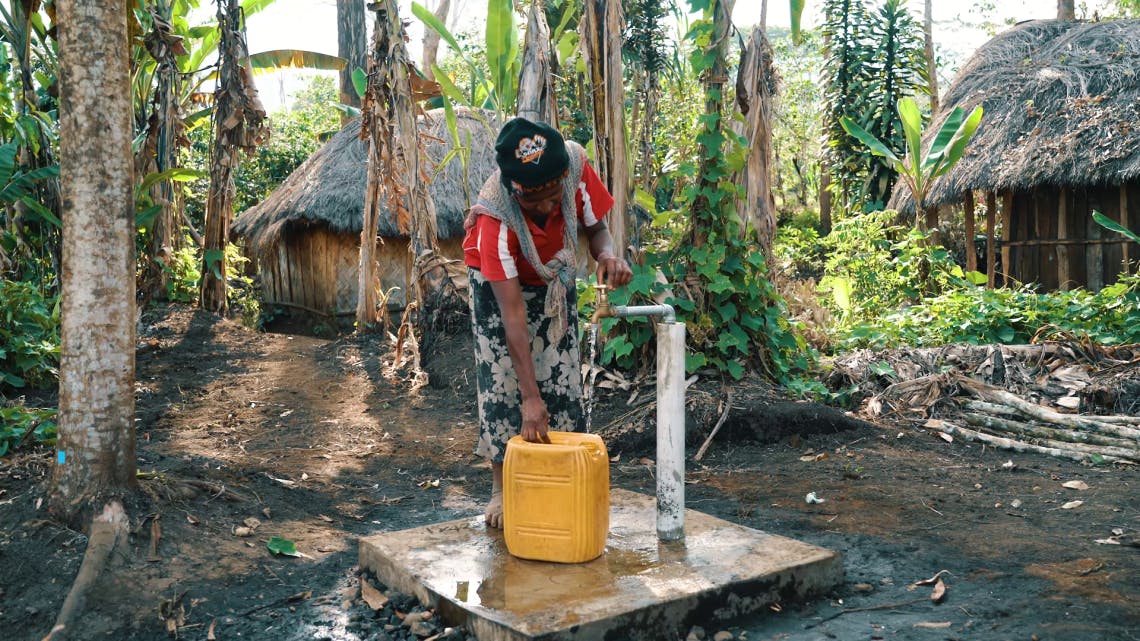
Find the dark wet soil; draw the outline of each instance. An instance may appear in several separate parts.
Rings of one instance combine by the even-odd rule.
[[[390,371],[391,347],[381,335],[333,339],[255,332],[191,309],[173,308],[145,314],[136,373],[140,494],[130,507],[132,543],[97,583],[73,639],[175,639],[159,612],[175,613],[177,638],[231,640],[386,639],[406,628],[390,617],[415,608],[404,601],[377,616],[361,599],[355,544],[361,536],[477,514],[489,490],[490,469],[471,454],[475,433],[474,390],[464,335],[434,340],[426,360],[431,383],[410,394],[407,370]],[[724,392],[717,382],[697,381],[690,402],[689,507],[739,523],[837,550],[843,554],[847,581],[831,594],[809,603],[788,603],[738,621],[710,621],[701,626],[709,639],[722,630],[749,640],[916,639],[1126,641],[1140,638],[1140,548],[1096,542],[1140,530],[1140,472],[1131,467],[1093,466],[945,441],[910,426],[864,424],[833,408],[788,401],[755,380],[737,386],[729,417],[700,462],[690,460],[720,416]],[[52,451],[21,451],[0,461],[0,639],[38,641],[48,633],[79,567],[87,538],[48,520],[44,505]],[[627,423],[610,444],[613,485],[653,493],[651,425],[627,404],[633,394],[628,390],[602,390],[593,424]],[[293,541],[302,557],[275,556],[266,547],[273,536]],[[914,586],[940,572],[946,592],[939,604],[931,601],[932,586]],[[419,630],[457,640],[463,633],[440,627]],[[1067,489],[1061,483],[1082,479],[1089,489]],[[805,502],[811,492],[824,502]],[[678,630],[678,640],[697,631]]]

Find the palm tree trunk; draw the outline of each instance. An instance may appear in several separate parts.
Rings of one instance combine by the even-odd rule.
[[[1075,4],[1074,0],[1058,0],[1057,5],[1057,20],[1075,20]]]
[[[928,85],[930,97],[931,113],[936,115],[940,108],[940,93],[937,75],[937,70],[932,33],[932,0],[925,0],[924,29],[925,54],[928,78]]]
[[[591,79],[595,153],[596,165],[600,175],[614,197],[614,205],[607,217],[614,248],[624,257],[627,244],[629,190],[630,178],[625,136],[624,82],[622,60],[622,34],[624,19],[620,2],[604,2],[600,0],[587,0],[581,25],[583,53]]]
[[[64,229],[59,431],[57,464],[53,472],[52,506],[55,513],[68,523],[82,522],[106,500],[124,494],[134,487],[136,466],[134,413],[135,333],[132,113],[129,82],[128,43],[125,0],[62,0],[57,3],[60,29],[60,139],[62,184],[65,204]],[[99,60],[100,73],[91,73],[92,60]]]
[[[517,102],[517,115],[532,121],[541,121],[558,128],[557,108],[551,63],[553,56],[548,25],[540,0],[533,0],[529,10]]]
[[[376,321],[375,274],[374,248],[377,241],[381,198],[395,217],[398,228],[409,235],[409,247],[415,272],[414,291],[406,292],[408,307],[424,302],[421,267],[425,259],[438,252],[435,205],[428,191],[430,176],[426,157],[420,145],[410,75],[414,69],[404,45],[405,34],[395,0],[381,0],[376,6],[377,18],[369,70],[369,83],[363,102],[361,135],[368,141],[368,164],[364,218],[361,242],[360,285],[357,313],[358,326],[362,329]]]
[[[352,78],[356,69],[365,69],[367,64],[366,21],[365,0],[337,0],[338,55],[346,61],[345,68],[341,70],[339,77],[340,82],[339,97],[341,103],[355,107],[360,107],[361,102]],[[352,116],[342,111],[341,126],[345,126]]]
[[[746,120],[745,134],[749,145],[749,153],[744,172],[745,191],[743,201],[738,203],[743,225],[751,226],[757,235],[757,239],[764,254],[771,265],[772,249],[776,227],[775,206],[772,191],[772,154],[770,82],[772,78],[772,50],[764,34],[759,28],[755,28],[743,53],[737,79],[737,102]]]
[[[205,239],[200,303],[203,309],[223,315],[227,312],[225,250],[233,214],[234,185],[233,173],[238,163],[239,151],[253,152],[269,135],[264,123],[266,113],[260,102],[248,64],[248,54],[241,19],[241,9],[238,0],[220,0],[218,7],[218,21],[221,32],[219,51],[221,61],[215,100],[213,118],[215,136],[211,150],[210,183],[207,201]]]

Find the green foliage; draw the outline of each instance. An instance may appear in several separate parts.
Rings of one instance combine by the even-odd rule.
[[[841,126],[852,136],[860,141],[876,156],[885,158],[892,169],[900,174],[914,196],[916,206],[921,218],[926,196],[934,179],[944,174],[960,159],[979,124],[983,114],[982,106],[976,106],[967,117],[962,107],[955,107],[943,123],[927,151],[923,155],[921,142],[923,131],[921,115],[917,105],[912,98],[903,98],[898,101],[897,110],[903,125],[906,153],[902,158],[892,150],[890,146],[845,116],[840,118]]]
[[[1130,275],[1096,293],[1078,290],[1038,294],[1029,286],[1013,289],[987,289],[970,286],[960,286],[907,307],[855,325],[838,341],[837,348],[848,349],[863,347],[884,348],[904,345],[916,347],[941,345],[958,342],[974,344],[1023,344],[1042,334],[1066,339],[1074,336],[1103,344],[1128,344],[1140,342],[1140,276]]]
[[[258,291],[253,277],[247,273],[248,260],[237,245],[227,244],[225,251],[227,270],[227,303],[230,315],[239,318],[244,325],[259,330],[263,322]],[[200,295],[201,277],[201,266],[204,261],[199,248],[188,237],[180,249],[173,251],[169,264],[164,264],[163,268],[167,275],[166,300],[195,305]]]
[[[829,45],[825,54],[825,97],[827,117],[826,130],[828,161],[836,179],[833,183],[841,207],[849,213],[883,208],[893,188],[896,169],[877,160],[864,147],[853,144],[840,123],[840,118],[847,117],[893,150],[900,150],[903,145],[901,127],[893,108],[899,99],[913,94],[922,87],[925,68],[921,28],[904,6],[902,0],[887,0],[876,12],[868,12],[862,0],[827,0],[824,5],[823,35]]]
[[[201,275],[200,267],[201,261],[198,248],[188,238],[184,245],[172,253],[170,262],[162,266],[168,277],[167,283],[166,300],[173,302],[178,302],[192,304],[196,302],[198,297]]]
[[[825,274],[820,281],[820,291],[829,295],[822,301],[840,318],[836,331],[841,334],[852,326],[881,317],[883,312],[920,301],[924,297],[941,293],[951,287],[966,284],[965,276],[944,248],[928,244],[926,234],[896,224],[897,212],[881,211],[839,221],[831,233],[812,248],[826,256]]]
[[[448,64],[436,65],[433,71],[445,98],[455,104],[494,109],[503,121],[513,113],[518,92],[518,84],[522,53],[519,44],[519,30],[514,18],[513,3],[508,0],[490,0],[488,4],[488,20],[482,49],[475,45],[461,46],[460,39],[450,32],[443,23],[421,4],[412,2],[412,13],[423,22],[426,28],[437,32],[450,47],[456,58]]]
[[[256,154],[244,158],[234,171],[235,192],[234,211],[240,212],[263,200],[302,163],[322,145],[322,135],[339,130],[340,124],[339,113],[335,106],[340,100],[335,78],[314,75],[307,86],[295,94],[292,108],[273,113],[269,119],[271,134],[268,142],[258,148]],[[190,131],[191,146],[182,164],[206,176],[213,133],[204,127]],[[188,183],[184,191],[187,212],[190,218],[200,224],[204,220],[208,183],[207,177]]]
[[[10,407],[0,407],[0,458],[29,442],[35,444],[54,444],[57,434],[57,410],[53,408],[31,408],[18,405]]]
[[[817,80],[823,60],[819,32],[806,32],[799,45],[795,45],[788,33],[769,28],[768,35],[773,47],[775,66],[780,72],[779,98],[774,102],[771,122],[774,168],[773,188],[777,201],[777,211],[783,216],[799,211],[815,210],[818,201],[819,179],[819,141],[821,137],[824,105],[820,86]]]
[[[54,383],[58,375],[60,337],[60,311],[58,298],[45,298],[39,289],[31,283],[19,281],[0,280],[0,336],[0,394],[27,387],[45,387]]]
[[[688,327],[690,353],[687,358],[689,370],[711,367],[738,380],[748,368],[764,368],[780,381],[790,380],[796,372],[806,370],[812,356],[789,323],[781,299],[767,278],[767,265],[763,253],[745,234],[734,206],[742,188],[730,178],[742,165],[745,141],[726,127],[721,114],[725,98],[710,84],[706,113],[696,116],[697,165],[682,164],[678,171],[694,179],[684,186],[672,212],[656,220],[668,237],[668,244],[647,252],[644,270],[630,289],[661,289],[653,282],[659,269],[670,283],[686,283],[686,296],[677,290],[669,300]],[[692,24],[685,38],[692,47],[689,58],[696,76],[708,74],[719,64],[712,3],[690,2],[691,9],[703,11],[703,17]],[[640,337],[633,329],[622,333],[635,350]]]

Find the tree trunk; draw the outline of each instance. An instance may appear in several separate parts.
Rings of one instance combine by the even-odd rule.
[[[932,32],[932,0],[925,0],[924,28],[925,54],[928,77],[928,87],[930,96],[931,112],[932,116],[938,114],[940,107],[940,94],[937,73],[937,69]]]
[[[607,218],[615,250],[625,257],[627,247],[628,227],[627,211],[629,200],[629,164],[626,152],[623,67],[622,62],[622,35],[624,20],[621,3],[598,0],[587,0],[581,25],[583,54],[590,73],[593,98],[593,113],[595,156],[598,172],[614,197],[614,204]]]
[[[832,229],[832,203],[831,180],[830,172],[826,166],[827,159],[823,156],[820,163],[819,203],[820,209],[820,236],[827,236]]]
[[[64,213],[61,364],[60,368],[58,457],[53,473],[52,508],[67,523],[83,522],[108,498],[120,496],[134,487],[136,469],[134,411],[135,356],[134,217],[132,151],[132,111],[128,57],[127,12],[123,0],[62,0],[57,4],[60,29],[60,142]]]
[[[551,62],[553,55],[550,40],[549,28],[540,2],[536,0],[530,6],[523,53],[517,103],[517,115],[532,121],[541,121],[558,128],[557,108]]]
[[[211,148],[210,181],[207,202],[205,240],[200,304],[203,309],[224,315],[227,310],[225,249],[233,216],[234,183],[233,174],[241,151],[251,152],[268,137],[268,132],[264,125],[266,113],[260,102],[248,64],[248,53],[241,20],[241,9],[237,0],[220,0],[217,15],[221,34],[219,42],[220,67],[214,105],[213,120],[215,137]]]
[[[388,204],[388,209],[395,217],[398,228],[408,235],[415,279],[413,291],[405,292],[409,308],[424,301],[421,268],[425,259],[438,252],[435,205],[428,192],[430,177],[426,156],[421,148],[415,114],[410,75],[414,69],[404,45],[405,34],[395,0],[383,0],[373,5],[377,15],[369,72],[369,83],[363,103],[361,136],[368,141],[368,163],[364,220],[361,242],[360,286],[357,313],[358,326],[362,329],[375,320],[376,307],[373,252],[376,243],[381,199]]]
[[[422,71],[429,80],[435,80],[433,67],[437,60],[439,43],[441,38],[440,34],[433,29],[425,28],[425,34],[423,39]],[[441,0],[433,15],[442,23],[446,24],[450,6],[450,0]]]
[[[155,85],[150,114],[147,120],[147,140],[135,164],[138,180],[152,172],[161,173],[178,167],[178,139],[185,134],[178,108],[178,97],[181,92],[182,77],[179,71],[176,55],[182,45],[170,28],[172,17],[172,5],[161,2],[150,8],[152,28],[145,38],[146,49],[155,62]],[[169,277],[167,269],[172,258],[177,239],[179,217],[176,208],[181,204],[171,179],[159,181],[151,187],[149,196],[154,205],[160,207],[151,224],[147,245],[148,254],[141,286],[146,300],[165,300]]]
[[[353,74],[356,69],[367,69],[366,21],[365,0],[337,0],[338,55],[346,61],[345,67],[340,71],[339,78],[340,82],[339,97],[341,103],[359,108],[362,102],[353,82]],[[347,113],[341,112],[341,127],[345,126],[352,117]],[[450,0],[442,0],[445,5]],[[430,74],[430,66],[425,71]],[[427,29],[428,34],[434,31]]]
[[[771,187],[772,165],[771,108],[770,83],[772,76],[772,50],[765,35],[759,28],[755,28],[743,53],[736,84],[738,106],[745,118],[745,136],[748,141],[748,156],[744,173],[745,192],[743,202],[737,203],[743,225],[752,227],[766,259],[771,265],[772,249],[776,227],[775,205]]]
[[[1058,0],[1057,5],[1057,20],[1075,20],[1075,4],[1074,0]]]

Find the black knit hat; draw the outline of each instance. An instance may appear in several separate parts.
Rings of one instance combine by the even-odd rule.
[[[569,167],[569,157],[563,137],[557,130],[545,123],[529,121],[523,118],[513,118],[502,127],[495,144],[496,160],[501,172],[501,180],[505,186],[516,191],[523,191],[549,183],[561,177]]]

